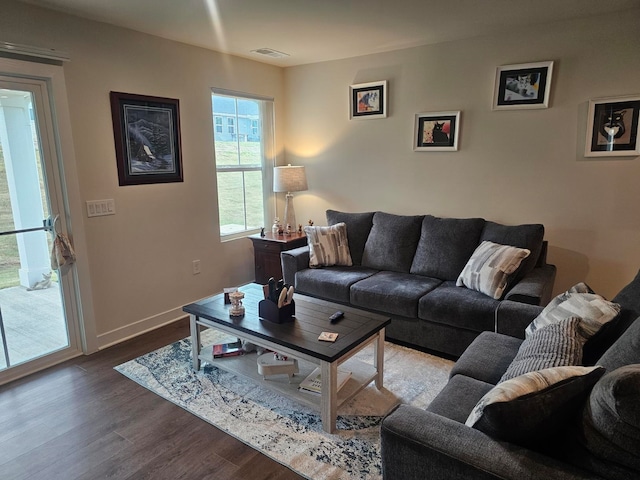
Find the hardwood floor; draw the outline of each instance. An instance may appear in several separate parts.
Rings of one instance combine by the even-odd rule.
[[[185,319],[89,356],[80,357],[31,376],[0,387],[0,480],[139,479],[247,479],[256,480],[269,479],[286,480],[304,478],[195,416],[154,394],[112,369],[117,365],[189,335],[189,320]]]

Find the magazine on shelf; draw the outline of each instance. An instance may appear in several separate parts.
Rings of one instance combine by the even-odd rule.
[[[299,390],[306,393],[321,394],[321,390],[322,384],[320,367],[318,367],[299,384]],[[338,370],[337,387],[339,391],[349,379],[353,373],[349,371]]]
[[[244,353],[242,348],[242,344],[240,340],[230,343],[216,344],[212,346],[213,352],[213,358],[221,358],[225,357],[243,355]]]

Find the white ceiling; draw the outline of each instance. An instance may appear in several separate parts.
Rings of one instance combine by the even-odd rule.
[[[332,60],[484,35],[526,26],[594,15],[640,7],[640,0],[350,0],[21,0],[28,3],[194,45],[281,66],[290,66]],[[265,47],[290,54],[287,58],[275,59],[250,52]]]

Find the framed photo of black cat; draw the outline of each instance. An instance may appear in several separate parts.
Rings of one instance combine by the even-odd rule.
[[[638,140],[640,133],[640,125],[639,121],[640,111],[640,96],[629,96],[598,99],[589,101],[588,122],[585,150],[585,157],[624,156],[635,156],[640,155],[640,147]]]
[[[350,92],[350,119],[365,119],[386,118],[387,114],[387,81],[371,82],[351,85],[349,90]]]
[[[533,63],[509,65],[497,67],[495,82],[493,106],[493,110],[536,109],[548,108],[550,95],[553,64],[553,60]]]
[[[460,115],[460,111],[450,111],[448,112],[441,112],[419,113],[415,115],[414,140],[413,147],[413,151],[458,151],[458,146]]]

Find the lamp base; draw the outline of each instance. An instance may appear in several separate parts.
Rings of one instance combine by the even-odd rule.
[[[290,232],[296,231],[297,228],[295,216],[295,212],[293,204],[293,196],[290,192],[286,194],[286,198],[284,218],[284,222],[285,232],[287,231],[286,226],[289,225],[290,227]]]

